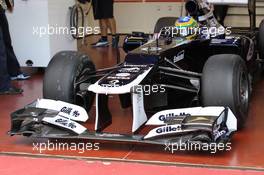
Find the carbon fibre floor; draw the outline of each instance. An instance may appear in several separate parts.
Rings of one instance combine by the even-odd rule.
[[[247,169],[264,170],[264,107],[264,77],[255,85],[252,100],[250,106],[249,118],[245,129],[235,134],[232,140],[232,150],[216,154],[197,152],[178,152],[172,153],[164,150],[165,146],[158,146],[139,144],[116,143],[108,142],[99,142],[100,150],[87,150],[83,152],[79,150],[45,150],[41,151],[33,147],[38,143],[46,143],[48,140],[38,139],[34,139],[17,136],[13,137],[8,136],[7,132],[10,128],[10,113],[23,106],[42,96],[42,82],[43,74],[42,72],[33,75],[31,79],[26,81],[14,82],[17,86],[23,87],[24,91],[23,95],[7,96],[0,96],[0,154],[9,154],[16,155],[18,154],[34,156],[35,155],[63,157],[82,157],[99,160],[114,160],[146,162],[156,163],[214,167]],[[110,100],[111,110],[113,116],[113,124],[105,130],[116,133],[119,132],[126,133],[130,132],[130,128],[132,119],[131,109],[121,109],[117,97],[113,96]],[[97,68],[101,68],[114,65],[116,61],[115,56],[115,51],[111,47],[107,48],[91,48],[80,45],[80,51],[88,53],[96,65]],[[53,143],[59,142],[68,143],[72,142],[77,144],[83,141],[63,140],[53,140]],[[93,116],[87,125],[89,129],[93,128],[94,119]],[[88,44],[96,39],[92,37],[88,37]],[[94,116],[95,112],[94,107],[89,115]],[[88,140],[93,144],[96,142]]]

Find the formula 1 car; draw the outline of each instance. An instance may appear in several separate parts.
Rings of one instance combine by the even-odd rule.
[[[226,30],[219,32],[219,28],[223,28],[214,17],[212,7],[206,0],[187,0],[185,6],[189,16],[176,18],[162,18],[158,20],[153,38],[138,32],[126,37],[123,48],[127,53],[125,61],[110,68],[96,70],[94,65],[87,55],[73,51],[64,51],[56,54],[49,64],[44,77],[43,94],[44,99],[40,99],[22,109],[15,112],[11,115],[11,135],[22,135],[36,137],[94,139],[159,144],[180,142],[189,143],[219,143],[228,141],[236,130],[244,126],[247,116],[251,91],[251,85],[255,70],[259,68],[257,58],[259,52],[260,59],[264,59],[264,21],[260,24],[259,33],[255,26],[255,0],[248,1],[251,23],[250,29],[232,31],[232,34],[227,34]],[[112,117],[108,103],[108,96],[114,94],[119,95],[122,108],[132,107],[133,113],[133,121],[130,135],[105,133],[104,129],[112,123]],[[96,111],[94,131],[90,131],[81,124],[89,119],[88,113],[92,106],[95,96]],[[142,127],[150,129],[148,133],[139,133]],[[207,28],[214,32],[204,32]]]

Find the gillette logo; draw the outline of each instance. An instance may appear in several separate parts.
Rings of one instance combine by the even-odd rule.
[[[215,139],[216,140],[225,134],[226,134],[226,131],[224,130],[220,131],[217,131],[214,133]]]
[[[178,117],[186,117],[191,116],[191,114],[181,113],[178,115],[173,114],[175,113],[168,113],[170,114],[161,115],[159,116],[159,120],[162,121],[170,121],[176,119]]]
[[[181,126],[179,125],[175,125],[173,126],[165,126],[161,128],[158,128],[156,131],[156,133],[160,134],[163,133],[167,133],[172,132],[181,131]]]

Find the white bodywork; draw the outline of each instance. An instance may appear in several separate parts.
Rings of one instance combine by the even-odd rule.
[[[161,111],[157,113],[150,118],[146,124],[147,125],[156,125],[161,126],[151,130],[143,139],[147,139],[155,137],[164,135],[169,134],[183,133],[183,131],[181,128],[181,125],[177,124],[178,125],[170,125],[164,124],[164,122],[161,117],[166,116],[172,114],[175,116],[179,116],[183,114],[188,114],[192,116],[220,116],[216,122],[216,125],[221,124],[221,123],[224,119],[225,116],[224,107],[193,107],[195,108],[174,109]],[[228,134],[237,130],[237,120],[232,112],[228,107],[228,112],[226,124],[229,132]],[[185,130],[184,132],[188,132],[193,131],[191,130]],[[193,129],[194,132],[196,130],[194,129]],[[163,132],[158,132],[161,131]]]
[[[40,108],[48,109],[52,110],[59,111],[59,115],[63,116],[72,120],[77,121],[84,122],[88,120],[88,115],[85,109],[77,105],[72,104],[60,101],[45,99],[38,99],[35,107]]]
[[[164,121],[160,118],[163,116],[169,116],[171,113],[175,116],[179,116],[183,114],[188,114],[194,116],[214,116],[219,117],[216,122],[216,126],[217,125],[221,124],[224,119],[225,115],[225,107],[199,107],[178,109],[166,110],[155,113],[148,121],[145,111],[144,107],[143,94],[138,94],[134,93],[132,96],[133,102],[133,117],[132,132],[137,131],[143,124],[154,126],[160,126],[153,129],[143,138],[146,139],[152,138],[154,137],[169,134],[174,134],[186,132],[195,131],[195,129],[187,130],[181,130],[180,124],[170,125],[164,124]],[[61,127],[72,131],[78,134],[81,134],[87,130],[85,127],[75,121],[80,121],[84,122],[88,119],[88,115],[84,108],[79,106],[64,102],[60,101],[51,100],[45,99],[40,99],[36,102],[35,107],[53,110],[60,112],[54,117],[45,117],[41,120],[53,125]],[[228,109],[228,112],[226,124],[229,132],[228,134],[237,130],[237,120],[236,118],[230,109]],[[99,129],[96,128],[98,120],[98,108],[96,108],[96,117],[95,130]],[[73,115],[74,111],[76,114],[76,110],[79,115],[77,117]],[[98,101],[98,93],[95,100]],[[158,130],[163,131],[162,133],[157,132]],[[68,109],[66,112],[62,109]]]
[[[88,90],[94,92],[96,94],[123,94],[130,93],[132,88],[135,86],[140,84],[142,80],[146,77],[152,68],[149,68],[149,69],[140,75],[134,80],[130,83],[123,86],[116,86],[115,82],[111,87],[98,85],[101,79],[94,84],[90,85],[88,88]],[[103,76],[102,80],[104,78]]]
[[[82,134],[83,132],[87,130],[85,127],[74,121],[66,117],[59,115],[58,115],[54,117],[45,117],[41,120],[43,121],[53,125],[61,127],[72,131],[78,134]]]
[[[133,110],[133,119],[132,132],[134,132],[138,130],[147,120],[147,116],[144,107],[144,96],[143,92],[141,93],[134,93],[132,94]]]
[[[237,5],[247,5],[248,4],[248,0],[208,0],[209,3],[215,4],[219,4],[232,5],[232,4]]]

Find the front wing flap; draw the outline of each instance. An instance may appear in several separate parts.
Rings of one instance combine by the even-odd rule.
[[[200,133],[206,134],[208,138],[205,138],[210,142],[217,142],[223,138],[229,137],[233,132],[237,130],[237,119],[229,108],[219,107],[197,107],[193,108],[177,109],[161,111],[157,113],[150,118],[146,124],[147,125],[157,126],[148,133],[143,139],[149,139],[165,137],[174,137],[178,135],[187,135],[191,133],[195,135],[195,137],[200,135]]]

